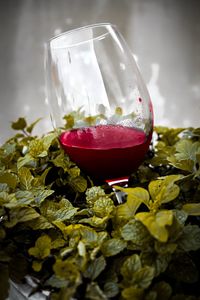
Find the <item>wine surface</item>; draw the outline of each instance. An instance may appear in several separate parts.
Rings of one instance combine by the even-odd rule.
[[[63,132],[60,137],[60,141],[65,151],[69,156],[71,160],[75,162],[84,172],[97,178],[106,179],[130,175],[134,171],[135,171],[142,162],[147,151],[151,140],[151,134],[147,137],[143,131],[135,128],[126,127],[115,125],[100,125],[98,126],[75,129]]]

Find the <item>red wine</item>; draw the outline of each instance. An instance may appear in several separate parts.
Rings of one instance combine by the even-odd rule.
[[[148,149],[151,139],[151,134],[147,137],[144,131],[134,128],[125,127],[116,125],[101,125],[92,127],[75,129],[61,133],[60,141],[65,151],[69,156],[71,160],[75,162],[84,172],[95,177],[106,179],[130,175],[141,164]]]

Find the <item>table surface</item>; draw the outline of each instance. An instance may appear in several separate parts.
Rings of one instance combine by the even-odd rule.
[[[10,129],[10,122],[21,116],[26,116],[30,122],[39,117],[45,118],[38,127],[39,132],[46,132],[51,130],[51,126],[47,107],[45,103],[44,72],[44,43],[54,35],[67,30],[88,24],[100,22],[108,22],[115,23],[126,39],[135,56],[150,93],[155,111],[155,124],[171,126],[199,126],[200,104],[200,1],[196,0],[167,0],[57,0],[42,0],[38,1],[28,0],[15,1],[11,0],[2,0],[0,12],[1,31],[0,62],[0,121],[1,135],[0,142],[4,141],[12,133]]]

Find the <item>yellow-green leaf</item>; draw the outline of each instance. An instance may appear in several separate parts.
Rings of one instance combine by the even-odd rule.
[[[17,130],[24,130],[27,125],[25,118],[21,118],[20,116],[16,122],[12,122],[12,129]]]
[[[127,244],[126,242],[118,238],[113,238],[106,241],[102,244],[101,250],[104,255],[104,256],[109,257],[109,256],[113,256],[123,251]]]
[[[50,255],[51,247],[51,239],[48,235],[44,235],[40,237],[36,240],[35,246],[30,248],[28,252],[29,252],[29,254],[39,259],[43,259],[49,256]]]
[[[25,167],[21,167],[18,172],[18,174],[20,182],[21,188],[24,190],[30,190],[32,187],[32,182],[34,178],[31,173],[29,169]]]
[[[127,193],[127,201],[123,204],[122,204],[117,207],[116,216],[119,220],[121,218],[128,219],[132,218],[135,214],[141,203],[143,203],[148,206],[149,199],[149,195],[148,191],[142,188],[127,188],[115,187],[115,188],[124,192]]]
[[[10,172],[6,171],[4,172],[0,172],[0,183],[6,183],[8,186],[9,187],[13,189],[15,189],[17,184],[17,176],[14,174]]]
[[[200,216],[200,203],[187,203],[189,204],[185,204],[182,206],[182,210],[183,210],[189,215],[196,216]]]
[[[135,218],[141,221],[146,227],[154,238],[155,238],[162,242],[166,242],[168,239],[168,231],[166,227],[168,225],[172,225],[173,219],[173,212],[169,210],[161,210],[156,213],[150,212],[143,212],[136,214]]]
[[[32,267],[35,272],[40,272],[42,268],[42,261],[40,261],[34,260],[32,263]]]
[[[130,300],[141,300],[143,299],[144,291],[143,289],[136,287],[133,286],[123,289],[122,293],[123,299]]]

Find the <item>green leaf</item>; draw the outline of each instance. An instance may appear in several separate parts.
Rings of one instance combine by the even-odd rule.
[[[135,188],[123,188],[116,186],[115,185],[115,189],[117,189],[127,194],[127,199],[126,203],[119,206],[118,205],[117,213],[117,217],[120,217],[129,218],[135,215],[135,214],[141,203],[144,203],[148,208],[149,202],[149,195],[148,191],[144,189],[139,187]]]
[[[136,214],[135,218],[143,223],[151,234],[152,234],[152,236],[162,242],[166,242],[168,239],[168,231],[166,227],[168,225],[172,225],[173,219],[173,212],[169,210],[160,210],[155,214],[151,212],[143,212]]]
[[[120,229],[120,231],[122,238],[126,241],[131,241],[132,245],[133,248],[133,245],[135,249],[142,249],[140,248],[147,246],[145,245],[150,245],[152,238],[145,226],[139,221],[134,219],[132,219]]]
[[[42,204],[41,209],[42,215],[46,217],[49,221],[53,221],[55,220],[60,221],[64,221],[69,220],[76,214],[77,210],[77,208],[74,208],[70,202],[66,199],[63,198],[59,203],[57,203],[51,200],[47,201],[47,200],[43,203]]]
[[[84,177],[80,176],[79,176],[75,178],[72,178],[69,182],[69,183],[73,189],[77,192],[83,193],[87,188],[87,181]]]
[[[182,175],[171,175],[164,177],[164,179],[163,179],[152,181],[151,181],[148,188],[149,188],[149,192],[154,202],[157,202],[158,204],[167,203],[175,199],[179,195],[180,189],[174,182],[182,178]]]
[[[195,170],[194,168],[197,161],[196,155],[199,153],[200,153],[200,142],[193,142],[190,140],[183,139],[176,144],[176,152],[174,157],[170,157],[168,158],[172,165],[180,169],[191,172],[194,172]]]
[[[108,299],[99,286],[96,282],[93,282],[88,285],[87,286],[86,295],[86,299],[91,300],[106,300]]]
[[[48,152],[47,153],[48,148],[45,148],[44,141],[43,143],[42,139],[35,139],[31,141],[29,147],[29,153],[30,157],[35,158],[41,158],[47,156]]]
[[[98,240],[98,236],[97,232],[93,229],[89,227],[88,227],[85,226],[80,228],[80,232],[82,237],[82,241],[87,245],[92,247],[96,244]]]
[[[61,248],[65,246],[66,242],[65,240],[61,238],[59,238],[55,239],[54,241],[52,241],[51,245],[51,249],[56,249]]]
[[[35,246],[30,248],[28,252],[30,252],[28,253],[38,259],[43,259],[49,256],[51,251],[51,240],[49,236],[47,235],[43,235],[36,240],[35,245]]]
[[[12,122],[12,126],[11,124],[12,129],[17,130],[24,130],[26,128],[27,124],[25,118],[17,118],[19,119],[15,122]]]
[[[178,247],[187,252],[191,251],[195,251],[199,249],[200,249],[200,227],[197,225],[191,225],[189,224],[183,227],[182,234],[179,240],[178,241]]]
[[[145,266],[143,267],[135,273],[134,282],[135,284],[136,282],[138,286],[144,289],[148,288],[150,285],[155,275],[155,271],[153,267],[147,266]]]
[[[77,283],[80,281],[80,274],[78,268],[73,259],[67,259],[62,261],[61,259],[57,259],[54,265],[53,264],[53,269],[55,273],[55,275],[59,278],[66,280],[72,284]]]
[[[200,216],[200,203],[187,203],[189,204],[185,204],[182,206],[182,210],[188,214],[189,215],[196,216]]]
[[[29,221],[36,219],[40,216],[40,214],[36,212],[36,210],[30,207],[24,207],[20,208],[15,208],[11,209],[9,213],[10,219],[11,220],[7,221],[4,223],[6,227],[10,228],[14,226],[18,223],[21,223]]]
[[[127,258],[123,264],[121,268],[121,273],[124,278],[127,282],[132,282],[132,280],[134,276],[135,273],[142,268],[142,267],[141,263],[140,258],[137,254],[133,254],[133,255]]]
[[[42,120],[42,118],[38,118],[38,119],[29,125],[26,129],[27,132],[31,134],[36,124]]]
[[[172,288],[171,287],[168,283],[164,281],[161,281],[157,283],[153,286],[153,291],[155,291],[157,296],[156,299],[168,300],[171,299],[172,292]]]
[[[96,216],[102,218],[110,215],[113,211],[115,207],[113,201],[109,198],[105,196],[103,197],[101,197],[95,201],[93,208],[93,211]]]
[[[42,268],[42,262],[41,261],[37,261],[35,259],[32,263],[32,267],[35,272],[40,272]]]
[[[50,286],[54,288],[59,288],[66,287],[68,283],[68,281],[57,277],[54,275],[53,275],[45,282],[45,286]]]
[[[103,290],[106,296],[110,298],[115,297],[116,297],[119,292],[119,287],[117,283],[115,282],[108,282],[110,281],[106,282],[104,285],[104,289]]]
[[[95,280],[101,273],[105,268],[106,266],[106,261],[104,257],[102,256],[99,257],[95,259],[96,260],[90,262],[85,272],[84,271],[84,275],[86,278],[90,278],[91,280]]]
[[[17,162],[17,168],[19,169],[24,166],[31,167],[36,167],[37,163],[35,159],[28,153],[23,157],[20,157]]]
[[[70,168],[72,163],[71,162],[69,159],[69,158],[64,152],[63,150],[56,158],[52,160],[52,163],[57,167],[61,167],[64,171],[65,172],[69,171],[69,167]]]
[[[123,299],[130,300],[143,300],[143,297],[144,293],[143,289],[132,286],[124,289],[123,288],[122,295]]]
[[[35,219],[28,222],[27,221],[27,226],[28,226],[34,230],[43,230],[47,229],[54,228],[53,224],[47,220],[44,216],[41,215]]]
[[[141,254],[141,260],[143,265],[147,265],[154,268],[155,273],[154,276],[157,277],[161,274],[165,272],[168,267],[170,260],[171,262],[172,255],[169,253],[165,254],[161,254],[149,251],[148,251],[144,249],[142,253]]]
[[[85,223],[91,225],[93,227],[100,229],[104,229],[106,228],[109,217],[108,216],[101,218],[96,216],[92,216],[94,217],[82,219],[78,222],[83,223]]]
[[[9,188],[7,183],[0,183],[0,192],[9,192]]]
[[[30,190],[32,187],[32,182],[34,177],[32,175],[29,169],[25,167],[21,167],[18,172],[19,179],[20,181],[21,189],[26,190]]]
[[[101,197],[104,197],[105,195],[105,191],[99,186],[95,186],[87,189],[85,195],[86,193],[86,201],[89,207],[92,207],[97,199]]]
[[[40,205],[44,200],[54,193],[54,190],[50,190],[41,188],[41,190],[39,187],[38,189],[34,189],[33,192],[33,193],[35,197],[35,202]]]
[[[0,172],[0,183],[7,184],[8,186],[9,187],[13,189],[15,189],[17,184],[17,176],[14,174],[10,172],[6,171],[2,172]]]
[[[104,256],[109,257],[109,256],[113,256],[123,251],[126,246],[126,242],[117,238],[113,238],[104,242],[101,247],[101,250]]]

